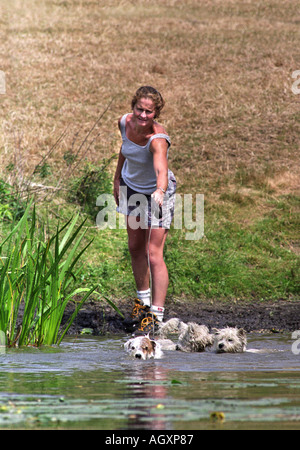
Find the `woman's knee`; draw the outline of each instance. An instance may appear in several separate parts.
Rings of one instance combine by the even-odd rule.
[[[163,252],[160,250],[162,249],[152,248],[150,246],[149,253],[149,259],[151,266],[157,266],[164,265],[164,261]]]
[[[131,237],[131,238],[128,239],[128,248],[129,252],[132,257],[137,257],[146,256],[144,240]]]
[[[144,249],[140,246],[135,244],[136,243],[128,243],[128,249],[131,256],[132,257],[146,257]]]

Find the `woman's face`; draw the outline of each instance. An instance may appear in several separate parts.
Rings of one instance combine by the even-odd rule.
[[[150,125],[152,125],[155,115],[155,107],[154,103],[151,99],[147,98],[140,98],[142,99],[138,100],[133,109],[133,115],[136,122],[139,126],[146,127]]]

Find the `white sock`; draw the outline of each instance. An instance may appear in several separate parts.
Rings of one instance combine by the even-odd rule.
[[[156,315],[158,320],[161,322],[163,321],[164,314],[165,308],[152,305],[150,309],[150,312],[152,312]]]
[[[151,292],[150,287],[149,289],[140,291],[138,289],[137,292],[137,296],[139,300],[144,304],[142,305],[149,306],[150,308],[151,302]]]

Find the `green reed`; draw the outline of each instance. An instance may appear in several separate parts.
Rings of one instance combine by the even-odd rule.
[[[35,207],[29,204],[20,220],[0,245],[0,330],[6,334],[7,346],[48,345],[59,344],[70,327],[82,305],[96,288],[96,286],[91,289],[76,287],[77,265],[82,255],[92,242],[83,245],[83,238],[86,233],[83,229],[85,221],[78,225],[78,214],[61,227],[57,226],[56,231],[52,236],[45,238],[45,228],[38,223]],[[78,295],[82,296],[74,312],[62,329],[61,324],[64,312],[68,302]]]

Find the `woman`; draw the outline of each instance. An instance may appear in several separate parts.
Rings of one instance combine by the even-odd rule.
[[[129,251],[131,256],[132,267],[137,289],[137,298],[131,316],[135,324],[140,323],[139,331],[148,332],[154,329],[163,318],[165,301],[168,285],[168,273],[163,256],[163,250],[167,235],[174,213],[176,182],[174,175],[168,168],[168,152],[170,145],[170,139],[161,125],[154,120],[159,116],[164,105],[164,101],[160,93],[152,87],[144,86],[138,89],[132,100],[132,113],[122,116],[119,120],[119,127],[122,137],[122,144],[114,180],[114,196],[120,212],[126,215]],[[151,275],[152,297],[149,289]]]

